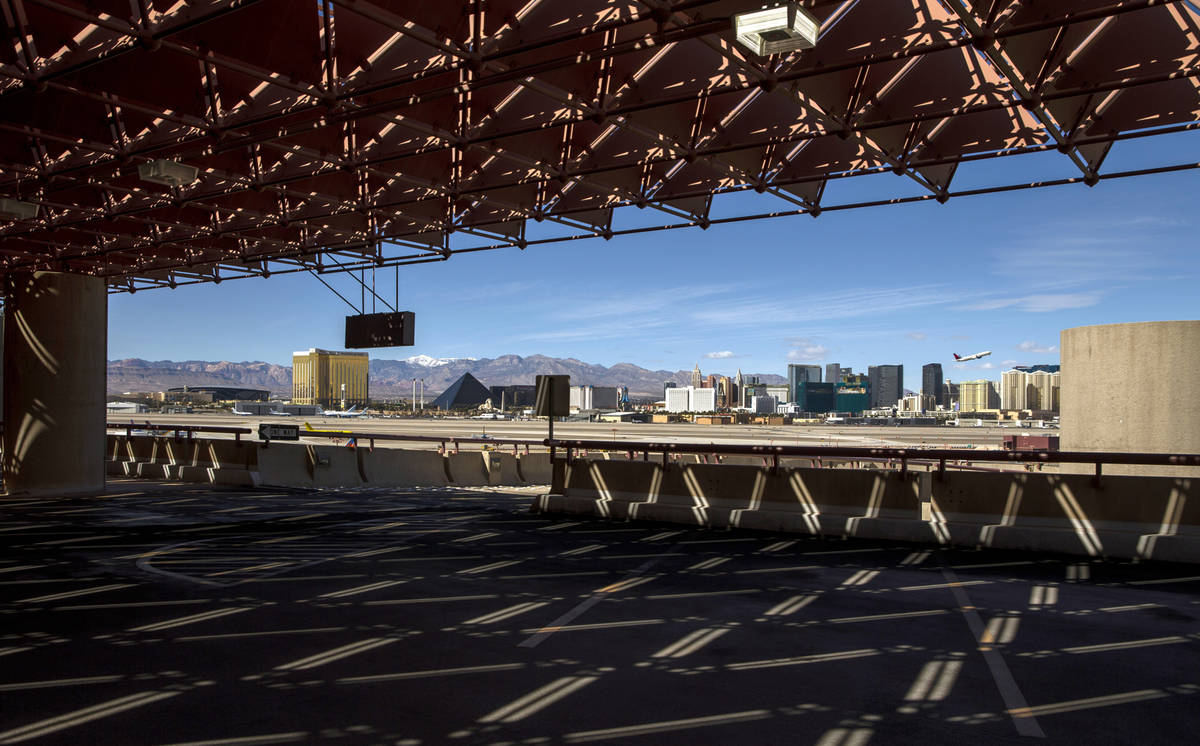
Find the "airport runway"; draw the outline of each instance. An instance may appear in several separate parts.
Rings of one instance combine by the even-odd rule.
[[[614,440],[640,442],[692,442],[726,444],[804,445],[907,447],[954,447],[999,448],[1005,434],[1055,432],[992,427],[927,427],[808,425],[767,426],[755,425],[700,425],[688,423],[659,424],[570,422],[555,424],[555,436],[560,439]],[[190,415],[140,415],[132,419],[138,423],[248,427],[257,434],[259,424],[264,422],[303,425],[307,422],[314,428],[368,434],[381,433],[449,438],[467,438],[487,435],[497,439],[543,440],[548,433],[545,420],[505,421],[458,418],[415,418],[391,419],[376,417],[351,418],[301,417],[243,417],[226,414],[194,414]],[[393,444],[397,447],[420,447],[410,442]],[[128,420],[114,416],[109,418],[110,424]],[[379,440],[377,447],[390,444]]]

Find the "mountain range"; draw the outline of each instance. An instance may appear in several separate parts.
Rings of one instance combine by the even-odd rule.
[[[480,358],[439,359],[422,355],[400,360],[371,359],[369,368],[371,396],[384,398],[411,396],[413,379],[423,380],[426,401],[444,390],[464,373],[469,372],[486,385],[532,384],[538,374],[569,374],[572,383],[602,386],[628,386],[631,395],[661,397],[665,380],[688,386],[692,371],[649,370],[630,363],[619,363],[610,367],[588,363],[572,358],[563,359],[539,355],[526,356],[505,355],[492,359]],[[275,394],[291,394],[291,367],[262,362],[150,361],[134,358],[108,361],[108,393],[161,391],[182,386],[218,385],[266,389]],[[770,384],[784,383],[786,378],[773,374],[747,374]]]

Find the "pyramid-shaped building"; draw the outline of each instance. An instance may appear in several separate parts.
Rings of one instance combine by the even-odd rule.
[[[432,402],[431,408],[445,410],[456,410],[471,409],[477,407],[490,398],[490,391],[470,373],[466,372]]]

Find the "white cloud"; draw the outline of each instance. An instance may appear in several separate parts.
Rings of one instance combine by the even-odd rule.
[[[787,358],[790,360],[820,360],[826,358],[830,351],[826,346],[815,343],[807,339],[797,339],[792,342],[793,349],[788,352]]]
[[[912,340],[919,341],[923,341],[927,338],[927,334],[922,332],[910,332],[905,336]]]
[[[905,311],[968,301],[975,293],[939,285],[900,288],[876,288],[831,292],[805,296],[804,303],[797,303],[790,299],[767,299],[741,300],[731,297],[727,302],[711,303],[691,313],[690,318],[693,327],[705,325],[714,326],[745,325],[748,320],[768,320],[773,324],[809,324],[819,321],[876,315],[882,307],[895,314]]]
[[[1003,298],[983,301],[964,307],[970,310],[995,310],[1005,308],[1034,313],[1049,312],[1094,306],[1100,302],[1101,292],[1083,292],[1081,293],[1033,294],[1019,297]]]
[[[1059,349],[1054,345],[1041,345],[1032,341],[1023,341],[1016,346],[1017,349],[1026,352],[1044,354],[1054,353]]]
[[[703,357],[706,359],[728,359],[738,357],[732,351],[727,350],[723,351],[711,352],[705,354]]]

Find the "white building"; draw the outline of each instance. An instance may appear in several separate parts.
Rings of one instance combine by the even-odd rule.
[[[690,411],[690,394],[692,387],[675,387],[666,390],[665,409],[669,412],[676,413]]]
[[[767,396],[774,396],[779,403],[787,403],[791,401],[789,387],[784,383],[779,385],[767,385],[765,388]]]
[[[716,390],[709,388],[697,388],[689,386],[687,387],[679,387],[666,390],[666,410],[673,413],[684,412],[711,412],[716,410]]]

